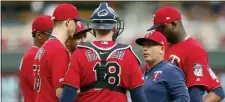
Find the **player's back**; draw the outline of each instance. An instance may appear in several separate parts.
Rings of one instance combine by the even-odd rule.
[[[20,70],[20,84],[22,89],[22,93],[24,97],[24,102],[33,102],[33,92],[34,94],[33,85],[33,61],[36,54],[38,50],[38,47],[34,46],[32,46],[24,55],[21,61]]]
[[[35,81],[36,79],[35,87],[36,91],[35,98],[35,102],[58,102],[59,100],[56,95],[55,89],[62,86],[61,81],[62,83],[63,79],[66,69],[63,71],[56,72],[59,68],[60,70],[62,66],[68,66],[69,60],[69,54],[68,52],[58,39],[54,38],[49,38],[51,39],[47,40],[39,50],[35,58],[34,65],[36,67],[35,70]],[[57,76],[56,74],[63,76],[61,77],[54,77]],[[63,62],[60,64],[60,60]],[[66,62],[68,63],[63,63],[64,62]],[[66,59],[66,61],[63,60]]]
[[[139,66],[139,62],[138,58],[135,58],[135,55],[132,50],[130,46],[123,44],[116,43],[111,41],[103,42],[105,41],[94,41],[96,42],[88,43],[93,47],[81,45],[78,45],[78,48],[75,50],[80,53],[76,53],[74,54],[78,54],[79,62],[80,82],[80,86],[81,92],[78,97],[77,102],[127,102],[126,90],[130,90],[139,86],[143,84],[143,80],[141,78],[141,71]],[[100,85],[96,85],[97,83],[101,81],[101,70],[100,68],[102,63],[106,64],[104,68],[105,72],[104,77],[104,82],[107,82]],[[105,87],[104,84],[108,87],[103,89],[99,88],[90,88],[94,83],[97,87]],[[103,56],[107,57],[106,58],[106,63],[102,59],[100,62],[99,58],[104,59]]]

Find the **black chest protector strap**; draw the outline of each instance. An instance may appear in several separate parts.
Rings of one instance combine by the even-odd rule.
[[[89,90],[94,88],[99,89],[107,88],[108,89],[119,92],[124,93],[126,93],[126,89],[122,87],[118,86],[114,84],[110,84],[105,78],[107,65],[107,59],[112,52],[113,54],[116,50],[120,50],[129,48],[129,45],[124,44],[120,44],[118,43],[117,45],[110,49],[106,49],[98,48],[89,42],[85,43],[81,44],[83,45],[78,45],[78,47],[83,47],[88,48],[96,52],[100,58],[100,65],[95,69],[96,71],[96,73],[98,73],[97,77],[97,81],[94,82],[88,85],[83,86],[80,88],[81,92],[85,92]]]

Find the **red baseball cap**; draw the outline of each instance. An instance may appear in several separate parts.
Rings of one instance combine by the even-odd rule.
[[[168,6],[164,6],[166,7],[163,7],[156,11],[153,16],[154,16],[154,20],[153,21],[154,25],[150,28],[146,31],[150,31],[166,23],[170,23],[177,20],[181,20],[181,15],[180,13],[176,8]]]
[[[161,45],[162,46],[166,46],[167,42],[166,38],[162,33],[155,31],[153,31],[148,33],[143,37],[145,38],[138,38],[136,41],[137,44],[141,46],[142,46],[143,42],[148,41],[153,41]]]
[[[67,3],[63,3],[63,4],[58,5],[55,10],[54,10],[52,19],[55,20],[65,20],[70,19],[79,20],[77,21],[83,20],[79,18],[79,15],[76,7],[72,5]]]
[[[52,33],[52,31],[54,24],[52,20],[51,21],[51,16],[43,15],[39,16],[34,20],[34,21],[32,25],[32,32],[38,31],[42,32],[46,32],[50,34]]]
[[[77,26],[75,30],[75,34],[82,33],[83,32],[87,32],[91,30],[92,29],[85,28],[84,23],[79,21],[78,23],[77,21]]]

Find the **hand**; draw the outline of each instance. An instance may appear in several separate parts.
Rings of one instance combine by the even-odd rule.
[[[56,89],[56,95],[59,99],[63,91],[63,88],[61,87],[57,88]]]
[[[203,102],[220,102],[222,99],[213,92],[209,92],[207,96],[205,97]]]

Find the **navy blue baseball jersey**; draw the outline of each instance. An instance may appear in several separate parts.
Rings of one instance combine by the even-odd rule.
[[[183,72],[177,67],[167,62],[163,61],[162,61],[150,69],[148,69],[143,73],[143,77],[145,81],[144,86],[143,86],[146,97],[149,102],[179,102],[188,102],[190,101],[189,97],[188,90],[185,83],[185,76]]]

